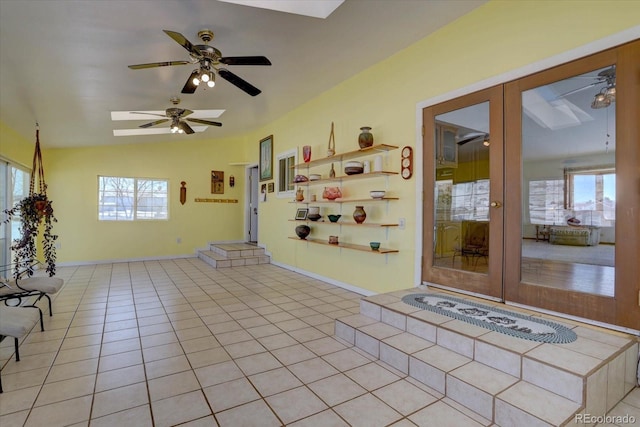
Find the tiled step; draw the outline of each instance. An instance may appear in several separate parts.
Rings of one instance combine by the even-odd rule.
[[[198,252],[198,257],[210,265],[215,268],[223,268],[264,264],[270,264],[270,257],[266,255],[264,249],[256,246],[244,243],[226,243],[222,244],[211,244],[209,250],[203,250]]]
[[[336,320],[336,335],[400,371],[421,382],[486,419],[504,427],[522,425],[565,425],[573,420],[577,413],[605,414],[635,387],[638,351],[638,338],[629,335],[603,332],[574,322],[566,326],[573,328],[579,339],[571,344],[547,344],[516,338],[405,304],[399,299],[407,293],[416,293],[416,288],[404,291],[367,297],[361,300],[360,313]],[[553,402],[553,408],[549,409],[547,402]]]

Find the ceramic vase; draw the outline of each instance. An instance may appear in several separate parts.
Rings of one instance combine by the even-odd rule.
[[[360,128],[361,132],[358,138],[358,142],[361,149],[363,149],[372,146],[374,142],[374,140],[373,136],[370,131],[372,127],[362,127]]]
[[[305,225],[300,225],[295,228],[295,230],[296,234],[299,238],[304,240],[309,235],[311,230],[309,226]]]
[[[300,202],[304,200],[304,191],[302,188],[298,188],[296,192],[296,201]]]
[[[303,152],[303,159],[305,163],[310,162],[311,158],[311,146],[307,145],[305,145],[302,150]]]
[[[366,218],[366,213],[363,207],[364,206],[356,206],[355,211],[354,209],[353,217],[356,223],[360,224],[364,222]]]

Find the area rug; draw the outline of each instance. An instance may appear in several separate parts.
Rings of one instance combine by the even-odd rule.
[[[415,307],[428,310],[491,330],[506,334],[515,337],[540,342],[561,344],[575,341],[577,337],[574,331],[557,323],[473,302],[450,296],[431,294],[410,294],[403,297],[402,301]]]

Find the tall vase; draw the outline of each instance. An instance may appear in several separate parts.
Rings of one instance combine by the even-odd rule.
[[[371,127],[361,127],[361,132],[358,138],[358,142],[361,149],[363,149],[369,147],[373,145],[374,141],[373,135],[370,133]]]
[[[356,206],[355,211],[354,209],[353,217],[356,223],[360,224],[364,222],[366,218],[366,213],[363,207],[364,206]]]
[[[311,146],[307,145],[306,145],[302,147],[303,155],[303,159],[305,163],[306,163],[310,162],[311,158]]]

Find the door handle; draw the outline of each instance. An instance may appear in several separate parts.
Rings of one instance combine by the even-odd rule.
[[[498,201],[494,201],[490,203],[490,206],[495,208],[499,208],[502,207],[502,203]]]
[[[253,213],[256,214],[257,214],[257,208],[253,208]]]

